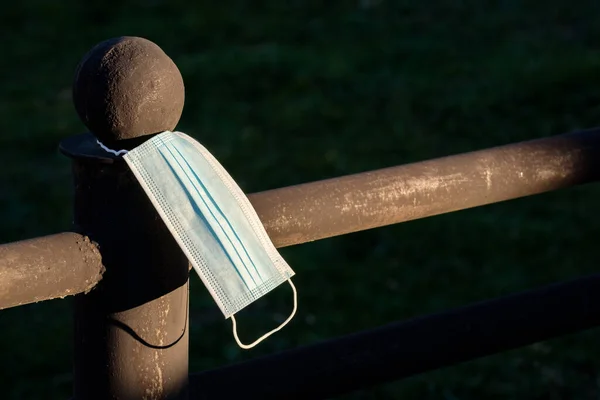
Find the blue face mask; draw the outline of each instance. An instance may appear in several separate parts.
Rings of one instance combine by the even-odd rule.
[[[226,318],[232,317],[234,338],[241,348],[250,348],[280,329],[293,318],[297,307],[297,293],[290,279],[295,274],[274,247],[250,202],[235,182],[214,157],[205,148],[192,138],[182,133],[168,131],[157,135],[131,151],[114,152],[100,144],[105,150],[118,154],[125,153],[124,158],[173,236],[177,241]],[[290,316],[277,328],[247,346],[238,339],[234,314],[286,281],[290,282],[294,295],[294,309]]]

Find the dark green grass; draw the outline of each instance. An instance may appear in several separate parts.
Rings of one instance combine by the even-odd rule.
[[[179,129],[203,141],[247,192],[326,178],[600,125],[600,3],[594,0],[566,1],[397,1],[361,2],[273,1],[250,2],[166,1],[67,1],[23,0],[4,6],[0,13],[2,57],[0,61],[0,162],[0,243],[69,229],[71,218],[71,183],[69,161],[56,153],[58,140],[84,130],[70,102],[70,83],[79,58],[96,42],[119,35],[145,36],[162,46],[181,69],[187,87],[186,105]],[[205,369],[403,319],[590,273],[598,269],[600,187],[591,185],[297,246],[281,250],[297,274],[300,310],[292,324],[253,351],[241,351],[232,340],[230,322],[224,320],[198,278],[192,276],[190,369]],[[348,396],[352,399],[598,399],[600,395],[600,331],[594,330],[452,367]],[[66,399],[71,388],[70,308],[68,299],[0,311],[0,383],[5,399]],[[291,309],[289,288],[283,287],[240,313],[241,335],[248,340],[273,327]]]

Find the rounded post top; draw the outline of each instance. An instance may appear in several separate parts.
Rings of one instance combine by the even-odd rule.
[[[142,136],[153,134],[168,130],[174,130],[181,116],[185,96],[183,80],[178,68],[159,46],[149,40],[137,37],[118,37],[99,43],[84,56],[77,68],[73,85],[73,99],[76,110],[80,118],[89,130],[104,144],[121,148],[134,147],[135,143],[139,143]]]

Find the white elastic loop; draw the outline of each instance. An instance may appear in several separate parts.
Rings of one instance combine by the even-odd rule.
[[[250,344],[246,345],[241,342],[238,336],[237,332],[237,328],[236,321],[234,315],[231,316],[232,321],[233,325],[233,335],[236,341],[240,348],[245,349],[249,349],[255,346],[276,332],[282,329],[285,325],[289,323],[294,316],[297,310],[297,293],[296,289],[291,280],[287,279],[293,291],[294,301],[293,309],[289,317],[280,325],[276,328],[269,332],[265,334]]]
[[[124,150],[113,150],[107,147],[102,143],[98,140],[97,141],[98,145],[104,150],[117,156],[118,156],[129,153],[127,152],[129,151],[122,149]]]

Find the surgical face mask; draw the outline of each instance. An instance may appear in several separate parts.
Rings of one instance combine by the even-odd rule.
[[[274,247],[250,202],[235,182],[209,151],[192,138],[180,132],[167,131],[155,136],[141,145],[128,152],[110,150],[98,142],[104,149],[118,155],[125,154],[124,158],[161,217],[226,318],[232,317],[234,338],[240,347],[249,349],[280,329],[292,319],[297,309],[297,293],[290,279],[295,274]],[[248,345],[242,344],[238,337],[234,314],[286,281],[290,282],[294,295],[294,307],[290,316],[277,328]]]

